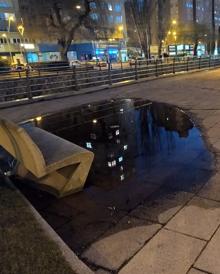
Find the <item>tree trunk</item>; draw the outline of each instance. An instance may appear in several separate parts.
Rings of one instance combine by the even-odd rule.
[[[217,50],[218,54],[220,54],[220,26],[218,29],[218,37]]]
[[[70,43],[67,41],[63,40],[59,40],[58,43],[59,48],[61,57],[62,62],[63,61],[68,61],[67,53],[68,53],[69,48],[71,44],[72,43]]]
[[[198,47],[197,26],[197,1],[195,0],[193,0],[193,22],[194,38],[194,56],[197,56]]]
[[[158,51],[158,53],[159,59],[162,55],[162,48],[163,44],[161,39],[159,42]]]
[[[215,33],[215,0],[212,0],[212,31],[211,46],[211,54],[214,55],[215,51],[215,38],[216,40]]]
[[[198,39],[194,41],[194,56],[197,56],[198,54]]]

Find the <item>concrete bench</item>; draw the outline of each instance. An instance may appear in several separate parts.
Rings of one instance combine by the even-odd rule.
[[[44,189],[59,197],[62,197],[72,193],[77,192],[83,189],[86,180],[94,157],[93,153],[70,142],[39,128],[29,125],[19,126],[11,122],[4,119],[0,119],[0,145],[16,159],[18,160],[19,165],[17,169],[17,174],[23,177],[26,177],[36,182],[39,187]]]

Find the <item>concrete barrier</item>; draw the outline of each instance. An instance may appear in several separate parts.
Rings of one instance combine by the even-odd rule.
[[[86,180],[94,157],[93,153],[68,141],[63,139],[44,130],[30,125],[19,126],[11,122],[4,119],[0,119],[0,145],[15,158],[18,162],[17,174],[23,177],[26,177],[37,183],[36,185],[41,188],[46,190],[59,197],[62,197],[79,191],[83,189]]]

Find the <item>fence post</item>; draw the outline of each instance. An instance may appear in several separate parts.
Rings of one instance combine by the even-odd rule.
[[[175,74],[175,58],[173,58],[173,74]]]
[[[199,69],[201,69],[201,55],[199,58]]]
[[[75,83],[75,90],[79,90],[79,88],[78,84],[77,79],[76,66],[73,66],[73,79]]]
[[[27,69],[25,70],[26,76],[26,81],[27,85],[26,86],[26,90],[27,96],[29,100],[32,100],[33,96],[32,95],[31,87],[29,73],[29,69]]]
[[[187,57],[187,66],[186,70],[188,73],[189,69],[189,57]]]
[[[108,73],[109,85],[112,85],[112,81],[111,72],[111,62],[108,62]]]
[[[122,59],[120,62],[121,66],[121,70],[123,70],[123,64]]]
[[[158,60],[156,58],[155,67],[155,76],[158,77]]]
[[[136,82],[138,79],[138,75],[137,64],[137,60],[135,60],[135,78]]]

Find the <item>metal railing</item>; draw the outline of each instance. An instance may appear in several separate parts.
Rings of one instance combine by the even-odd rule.
[[[23,71],[0,71],[0,107],[5,107],[12,104],[19,104],[25,102],[30,102],[44,98],[56,96],[62,96],[66,92],[74,93],[76,94],[87,88],[105,86],[111,86],[116,84],[133,82],[150,77],[160,77],[158,76],[209,68],[220,67],[220,56],[209,56],[211,57],[189,58],[174,58],[143,60],[135,60],[129,63],[111,64],[107,64],[107,67],[100,68],[100,67],[95,68],[86,64],[82,67],[68,67],[70,66],[47,68],[27,69]]]

